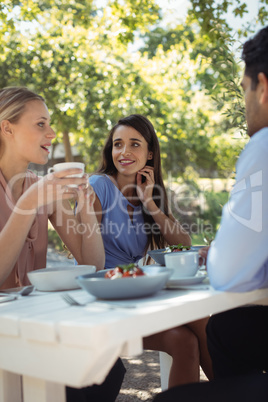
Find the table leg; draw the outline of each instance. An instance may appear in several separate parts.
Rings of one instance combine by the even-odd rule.
[[[161,387],[162,391],[168,389],[168,383],[170,370],[172,362],[172,357],[166,353],[164,352],[159,352],[160,364],[160,371]]]
[[[4,370],[0,369],[0,402],[22,402],[22,391],[21,376]]]
[[[45,381],[43,380],[27,376],[23,376],[23,402],[66,402],[65,387],[64,385]]]

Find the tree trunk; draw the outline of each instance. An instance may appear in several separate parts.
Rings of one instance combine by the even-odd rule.
[[[67,131],[63,131],[63,141],[65,153],[65,161],[68,162],[72,162],[74,159],[72,153],[69,137],[69,132]]]

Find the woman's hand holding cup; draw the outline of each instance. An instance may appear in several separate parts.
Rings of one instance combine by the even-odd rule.
[[[50,180],[61,179],[56,183],[61,185],[64,195],[69,195],[63,198],[69,198],[76,197],[78,189],[86,189],[88,185],[88,176],[84,174],[85,168],[84,163],[78,162],[65,162],[63,163],[59,163],[48,169],[48,179]]]
[[[76,162],[68,162],[64,163],[59,163],[48,169],[48,174],[43,179],[43,186],[45,187],[42,192],[46,193],[46,201],[42,204],[49,204],[52,202],[57,201],[61,199],[65,200],[78,198],[78,194],[81,190],[85,192],[88,186],[88,175],[84,173],[85,167],[84,163]]]
[[[65,162],[63,163],[59,163],[48,169],[48,174],[49,174],[53,173],[54,177],[65,179],[70,178],[83,178],[85,169],[85,167],[84,163],[78,162]],[[77,188],[80,184],[84,184],[76,180],[77,183],[74,183],[72,179],[71,182],[66,185],[70,188]],[[66,173],[62,177],[62,172]]]

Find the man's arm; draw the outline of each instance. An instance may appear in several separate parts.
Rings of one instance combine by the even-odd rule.
[[[212,286],[220,290],[247,291],[263,287],[268,287],[268,249],[267,245],[268,239],[268,165],[267,161],[268,143],[268,130],[267,128],[256,134],[258,136],[250,141],[241,155],[238,162],[236,183],[229,201],[224,207],[222,216],[221,225],[215,239],[210,248],[208,255],[207,268]]]

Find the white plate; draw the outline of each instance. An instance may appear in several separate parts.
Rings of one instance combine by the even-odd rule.
[[[35,288],[40,291],[56,291],[78,289],[79,286],[75,278],[80,275],[90,274],[96,272],[96,267],[89,265],[78,265],[72,267],[68,266],[64,267],[56,267],[39,269],[28,273],[28,277],[30,281]]]
[[[162,289],[165,285],[173,270],[157,265],[150,265],[142,267],[146,275],[133,278],[134,277],[128,277],[111,280],[103,277],[108,270],[99,271],[94,274],[81,276],[77,278],[77,281],[84,290],[98,298],[105,299],[126,299],[144,297],[148,296]]]
[[[177,288],[181,286],[185,286],[198,284],[204,281],[207,277],[206,275],[199,275],[192,277],[188,277],[177,279],[169,279],[166,284],[166,287],[169,288]]]

